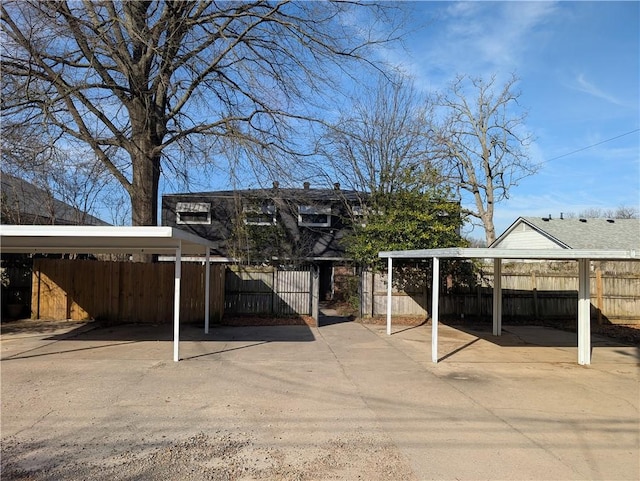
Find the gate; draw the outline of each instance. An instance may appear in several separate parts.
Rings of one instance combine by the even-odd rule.
[[[226,268],[225,291],[225,313],[236,314],[300,315],[309,315],[314,316],[314,298],[313,293],[318,290],[317,271],[313,266],[296,267],[292,269],[279,267],[234,266]]]

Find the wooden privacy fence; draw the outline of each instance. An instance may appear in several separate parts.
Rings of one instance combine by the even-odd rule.
[[[318,282],[314,282],[314,267],[298,267],[294,270],[271,267],[234,266],[227,268],[225,283],[225,313],[234,314],[304,315],[313,315],[313,289],[318,290]]]
[[[578,284],[576,263],[522,263],[512,272],[502,272],[503,299],[502,304],[503,318],[512,320],[577,319],[577,296]],[[593,262],[590,283],[591,311],[592,318],[598,322],[625,323],[633,324],[640,323],[640,263],[612,262],[603,263]],[[493,275],[491,267],[485,266],[477,286],[449,290],[442,286],[439,309],[441,316],[451,318],[490,318],[492,314],[492,297]],[[392,287],[392,314],[396,316],[427,316],[431,301],[429,270],[423,270],[420,274],[412,276],[408,285]],[[386,273],[364,271],[362,277],[362,309],[365,316],[386,316],[386,298],[387,294]]]
[[[157,323],[172,322],[174,306],[174,263],[167,262],[155,263],[107,262],[86,260],[34,259],[32,282],[32,317],[50,319],[70,319],[75,320],[96,319],[120,322],[128,321]],[[181,321],[188,322],[204,321],[204,302],[205,268],[201,263],[182,262],[181,270],[181,300],[180,309]],[[223,313],[224,287],[224,266],[212,264],[210,268],[210,320],[220,320]]]

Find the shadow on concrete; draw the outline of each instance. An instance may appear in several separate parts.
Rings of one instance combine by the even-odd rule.
[[[332,325],[345,323],[354,321],[355,316],[351,315],[341,315],[339,311],[331,307],[330,303],[322,302],[319,309],[318,327],[328,326]]]
[[[497,336],[493,334],[492,326],[483,324],[476,326],[446,323],[447,326],[476,338],[439,359],[444,360],[469,347],[481,339],[502,347],[530,347],[553,348],[578,348],[577,333],[573,331],[554,328],[549,326],[503,325],[501,335]],[[615,352],[640,360],[640,346],[592,332],[591,337],[591,353],[598,348],[619,348]]]
[[[462,346],[446,354],[438,359],[438,363],[439,362],[443,361],[468,348],[477,342],[482,338],[477,338],[472,340],[468,342]]]
[[[320,327],[344,323],[353,322],[354,318],[353,316],[331,316],[319,315],[318,326]]]
[[[32,322],[27,320],[15,325],[9,330],[3,329],[3,340],[13,339],[39,338],[38,344],[28,349],[3,357],[3,361],[99,349],[110,347],[154,341],[173,342],[173,324],[122,324],[105,326],[99,322],[84,323],[59,321],[47,324],[46,321]],[[315,342],[315,337],[309,326],[250,326],[238,327],[211,325],[208,335],[204,333],[204,327],[192,324],[180,325],[180,342],[223,343],[229,342],[248,343],[247,345],[225,347],[196,357],[256,346],[273,342]],[[58,349],[51,346],[60,341],[74,341],[74,345],[64,344]],[[78,345],[77,342],[87,342],[86,346]]]

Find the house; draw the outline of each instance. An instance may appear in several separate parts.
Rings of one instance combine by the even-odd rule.
[[[640,219],[571,218],[561,218],[554,219],[550,217],[520,217],[491,244],[490,248],[543,249],[595,249],[618,250],[633,250],[640,251]]]
[[[108,225],[107,223],[81,210],[54,198],[51,193],[15,176],[1,171],[0,208],[0,223],[6,225]],[[16,318],[26,314],[30,303],[32,288],[31,284],[32,262],[31,254],[8,254],[3,252],[0,264],[0,275],[2,280],[1,297],[0,303],[2,307],[3,317]]]
[[[217,255],[247,264],[276,263],[288,265],[314,264],[319,269],[320,299],[325,301],[333,297],[335,269],[348,261],[342,241],[350,230],[353,220],[361,216],[368,195],[361,192],[340,189],[339,184],[335,184],[333,189],[315,189],[305,182],[302,188],[281,188],[276,181],[272,188],[173,194],[164,195],[162,199],[162,225],[180,228],[215,242],[218,246]]]
[[[107,225],[109,224],[83,211],[53,197],[51,193],[28,182],[18,177],[2,172],[0,178],[1,183],[0,196],[0,219],[2,224],[27,225]]]

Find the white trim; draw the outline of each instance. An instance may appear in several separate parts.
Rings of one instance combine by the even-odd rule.
[[[211,203],[205,202],[177,202],[176,207],[176,223],[183,225],[207,225],[211,224]],[[200,220],[182,220],[181,214],[199,214],[206,213],[206,219]]]
[[[0,236],[2,253],[56,253],[60,254],[73,253],[89,254],[94,253],[140,253],[174,255],[177,245],[181,243],[182,253],[187,255],[204,254],[207,248],[214,249],[216,244],[206,239],[173,227],[153,226],[70,226],[0,225]]]
[[[494,276],[493,299],[493,335],[497,336],[501,336],[502,326],[502,259],[496,258],[494,261]]]
[[[439,287],[440,283],[439,278],[439,258],[435,257],[433,259],[433,269],[432,292],[432,311],[431,315],[432,321],[432,363],[438,363],[438,333],[439,311]]]
[[[388,259],[387,290],[387,335],[391,335],[391,325],[392,303],[392,278],[393,264],[393,260],[390,256]]]
[[[210,271],[211,267],[210,258],[210,253],[208,249],[206,253],[206,258],[204,266],[205,268],[205,316],[205,334],[209,334],[210,312]]]
[[[578,363],[581,365],[589,365],[591,361],[590,310],[590,259],[579,259],[579,280],[578,303]]]
[[[302,205],[298,205],[298,225],[305,227],[331,227],[331,220],[332,210],[330,206],[320,206]],[[324,215],[326,218],[325,222],[303,222],[303,215]]]
[[[258,206],[244,206],[243,209],[244,218],[243,220],[245,225],[262,226],[277,225],[277,216],[276,218],[277,211],[276,206],[272,204],[268,205]],[[270,217],[271,220],[266,222],[260,221],[251,221],[247,218],[251,215],[249,214],[256,214],[260,216]]]
[[[179,245],[176,249],[175,276],[174,277],[174,330],[173,353],[173,358],[174,362],[179,362],[179,343],[180,321],[180,311],[181,289],[181,246]]]
[[[573,249],[510,249],[488,248],[445,248],[441,249],[433,249],[379,252],[379,257],[384,258],[424,259],[432,257],[447,258],[458,258],[515,259],[524,260],[528,259],[551,260],[574,260],[581,259],[604,260],[640,260],[640,251],[632,250]]]

